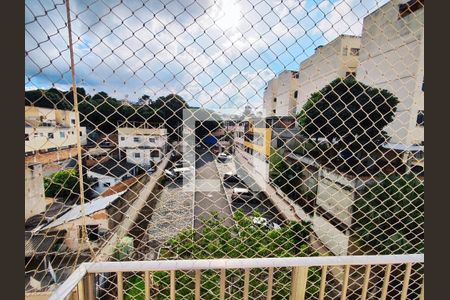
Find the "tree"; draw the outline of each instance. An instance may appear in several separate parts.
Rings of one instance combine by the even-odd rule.
[[[65,199],[69,197],[70,195],[75,194],[79,195],[80,191],[79,185],[78,172],[74,169],[64,170],[58,171],[49,176],[44,178],[44,188],[46,197],[61,197]]]
[[[394,174],[394,175],[385,176],[378,182],[370,184],[367,191],[354,203],[354,213],[353,217],[355,221],[353,229],[362,246],[369,247],[370,251],[380,254],[408,254],[423,253],[424,249],[424,183],[413,174],[401,175]]]
[[[288,167],[284,160],[284,158],[281,152],[283,150],[279,149],[275,149],[271,147],[269,161],[269,172],[270,178],[272,178],[277,185],[282,186],[286,183],[287,178],[285,178],[285,174],[284,173]]]
[[[393,121],[398,99],[393,94],[386,90],[374,88],[366,85],[350,76],[344,79],[338,78],[317,92],[312,94],[297,117],[302,133],[311,138],[325,138],[331,143],[335,140],[337,150],[348,150],[353,155],[359,158],[366,158],[371,152],[388,139],[383,129],[386,125]]]
[[[236,225],[230,226],[225,225],[218,213],[214,213],[209,219],[203,220],[202,232],[199,238],[197,231],[191,228],[182,231],[168,242],[169,250],[161,252],[161,259],[171,259],[175,258],[190,259],[235,258],[309,256],[316,255],[307,244],[310,232],[310,223],[300,223],[292,221],[279,229],[272,229],[254,224],[251,218],[239,210],[233,215]],[[249,287],[249,295],[251,299],[257,299],[264,298],[267,292],[267,282],[268,274],[267,269],[252,269]],[[216,299],[220,288],[220,276],[215,270],[204,270],[201,275],[202,291],[201,299]],[[274,274],[274,299],[288,299],[290,292],[291,277],[289,268],[280,268]],[[242,291],[244,284],[244,270],[227,270],[226,275],[226,281],[229,285],[226,297],[228,299],[242,299]],[[177,270],[176,299],[188,299],[193,295],[194,285],[194,274]],[[158,299],[165,299],[169,296],[170,288],[170,279],[167,272],[153,272],[153,284],[159,291]],[[127,280],[126,287],[128,287],[125,299],[144,299],[144,287],[142,277],[134,276]],[[320,278],[320,271],[314,267],[309,270],[309,277],[307,289],[308,298],[317,297]],[[256,212],[253,217],[262,216]]]
[[[139,100],[137,104],[129,105],[123,105],[123,102],[109,95],[103,91],[99,92],[92,96],[88,95],[83,87],[78,87],[77,91],[79,104],[80,120],[81,125],[91,129],[100,130],[102,133],[109,134],[115,131],[119,121],[158,123],[164,123],[169,135],[169,139],[173,140],[181,137],[183,117],[183,109],[189,107],[185,100],[180,96],[175,94],[159,97],[154,103],[148,95],[143,95]],[[25,105],[32,105],[40,107],[53,108],[69,110],[73,110],[73,91],[61,91],[53,88],[48,90],[35,90],[25,91]]]

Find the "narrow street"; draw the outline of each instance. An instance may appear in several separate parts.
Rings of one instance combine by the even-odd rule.
[[[202,148],[197,150],[195,188],[195,198],[194,217],[195,215],[194,225],[195,229],[201,228],[201,219],[210,217],[212,212],[218,212],[221,217],[223,217],[226,225],[232,225],[232,213],[220,180],[219,173],[215,164],[214,160],[216,157],[208,150]]]

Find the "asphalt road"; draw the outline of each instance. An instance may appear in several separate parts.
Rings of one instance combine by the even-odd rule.
[[[195,194],[195,200],[194,213],[195,217],[194,224],[195,229],[201,229],[201,219],[210,217],[213,212],[218,212],[220,216],[224,218],[226,225],[232,225],[232,213],[226,197],[219,177],[219,173],[216,167],[214,160],[216,156],[206,149],[196,149],[197,151],[196,163]]]

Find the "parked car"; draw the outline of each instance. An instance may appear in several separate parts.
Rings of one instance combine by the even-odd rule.
[[[166,169],[164,172],[166,176],[170,178],[175,180],[180,178],[180,176],[184,175],[186,176],[193,173],[194,168],[192,167],[183,167],[181,168],[176,168],[169,170]]]
[[[189,167],[191,164],[186,160],[179,160],[175,163],[175,167],[178,168]]]
[[[225,173],[223,178],[224,182],[229,183],[238,183],[240,182],[240,178],[236,175],[238,174],[233,174],[232,172],[229,172]]]
[[[217,159],[222,162],[224,162],[231,157],[228,153],[222,152],[218,154]]]
[[[233,191],[231,197],[233,201],[238,200],[249,202],[253,200],[257,200],[254,195],[253,192],[246,188],[233,188]]]

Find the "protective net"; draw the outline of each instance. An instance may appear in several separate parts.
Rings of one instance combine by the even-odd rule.
[[[190,259],[252,258],[423,254],[424,243],[424,0],[309,0],[305,1],[231,0],[173,1],[25,0],[25,292],[29,297],[56,290],[83,262],[184,260]],[[424,263],[373,265],[369,262],[362,265],[300,268],[270,267],[195,271],[191,270],[139,272],[99,272],[91,275],[93,299],[199,299],[280,299],[297,298],[292,278],[306,278],[302,299],[365,299],[417,299],[421,297]]]

